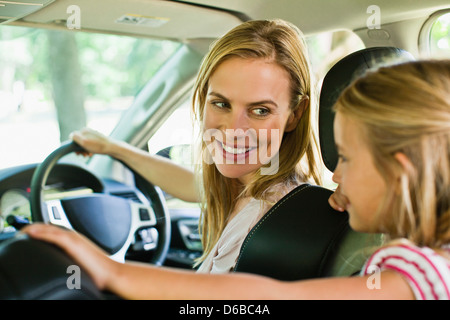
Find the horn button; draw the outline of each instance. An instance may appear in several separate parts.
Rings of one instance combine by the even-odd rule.
[[[93,194],[91,195],[62,199],[61,203],[69,221],[75,229],[96,243],[108,253],[113,254],[123,247],[128,237],[131,226],[131,208],[127,200],[118,197],[105,194]]]

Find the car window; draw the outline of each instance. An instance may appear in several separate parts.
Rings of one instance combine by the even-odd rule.
[[[341,59],[351,53],[364,48],[365,47],[361,39],[353,32],[346,30],[339,30],[339,31],[319,33],[308,37],[306,39],[308,47],[312,70],[315,76],[315,79],[317,83],[317,88],[320,88],[321,81],[331,67]]]
[[[148,140],[148,149],[151,154],[155,154],[166,148],[177,145],[191,145],[198,133],[198,128],[196,127],[192,117],[191,108],[191,100],[189,99],[181,104],[169,117],[152,137]],[[179,163],[186,166],[192,166],[192,163],[189,163],[188,158],[183,160]]]
[[[159,154],[167,157],[176,163],[192,170],[195,170],[195,161],[193,158],[195,144],[193,143],[197,137],[199,128],[193,124],[191,110],[191,100],[187,99],[173,112],[152,137],[148,140],[147,147],[150,154]],[[199,205],[195,203],[189,203],[173,197],[169,194],[165,194],[167,208],[172,209],[199,208]]]
[[[169,57],[178,49],[179,43],[169,41],[91,33],[37,29],[22,27],[0,26],[0,39],[0,168],[41,161],[63,141],[67,140],[71,131],[87,126],[108,135],[117,123],[123,111],[129,107],[135,96]]]
[[[450,58],[450,12],[448,12],[439,16],[433,23],[429,35],[429,47],[431,56],[437,58]]]

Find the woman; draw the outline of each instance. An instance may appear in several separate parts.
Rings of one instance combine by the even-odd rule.
[[[197,174],[159,157],[150,155],[122,142],[118,142],[87,129],[74,133],[71,138],[89,152],[108,154],[123,161],[151,182],[174,196],[186,201],[202,202],[201,230],[204,253],[200,260],[199,272],[225,273],[233,269],[243,240],[259,219],[280,199],[299,184],[307,182],[321,183],[320,175],[317,164],[317,144],[312,127],[311,82],[307,50],[300,31],[294,26],[282,20],[268,21],[249,21],[238,26],[216,41],[204,59],[195,84],[193,98],[193,111],[202,133],[199,167]]]

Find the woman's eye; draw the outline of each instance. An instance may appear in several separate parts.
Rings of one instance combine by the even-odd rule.
[[[269,114],[271,112],[268,109],[264,108],[256,108],[252,110],[252,113],[257,116],[265,116]]]
[[[209,103],[213,104],[212,105],[216,107],[221,109],[226,108],[230,107],[228,106],[230,105],[226,102],[218,101],[213,101]]]

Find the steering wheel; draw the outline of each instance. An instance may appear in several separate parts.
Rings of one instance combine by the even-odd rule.
[[[44,222],[75,230],[83,234],[107,252],[111,258],[117,261],[124,262],[126,252],[137,236],[141,238],[145,250],[153,250],[153,256],[149,262],[161,266],[167,256],[171,235],[171,228],[170,217],[161,191],[138,175],[138,174],[128,167],[133,173],[139,188],[147,196],[151,203],[147,204],[140,203],[105,193],[95,193],[84,195],[73,196],[55,200],[45,200],[43,193],[49,174],[60,158],[72,152],[84,152],[83,148],[74,142],[69,142],[63,144],[49,155],[36,169],[32,177],[30,198],[31,214],[33,222]]]

